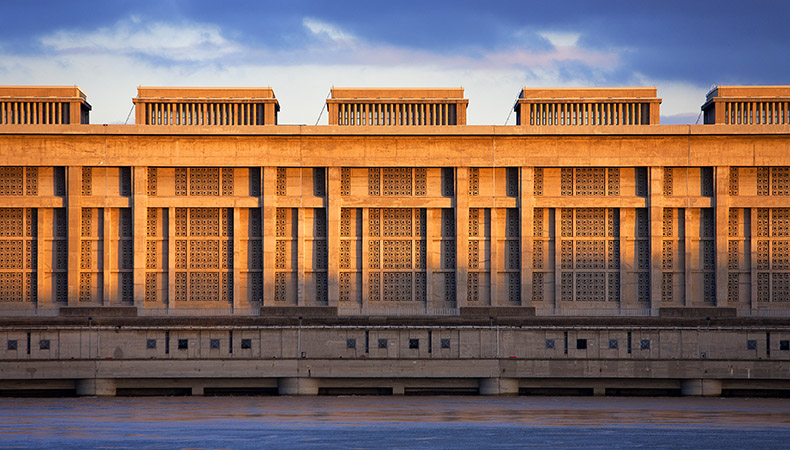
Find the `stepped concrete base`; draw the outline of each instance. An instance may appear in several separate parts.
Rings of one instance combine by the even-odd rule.
[[[76,394],[79,396],[116,396],[116,381],[113,379],[79,379],[76,384]]]
[[[286,378],[278,378],[278,395],[285,395],[298,396],[307,395],[317,395],[319,387],[318,379],[314,378],[296,377],[290,377]]]
[[[721,396],[722,392],[722,383],[720,380],[700,379],[689,379],[681,381],[681,395],[686,396],[693,396],[712,397]]]
[[[519,380],[514,378],[483,378],[479,380],[479,395],[518,395],[519,387]]]

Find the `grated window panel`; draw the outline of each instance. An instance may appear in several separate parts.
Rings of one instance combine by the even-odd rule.
[[[375,168],[369,168],[368,171],[368,196],[377,196],[381,195],[381,169]]]
[[[478,196],[480,187],[480,177],[478,168],[469,168],[469,177],[468,196]]]
[[[757,196],[770,196],[770,168],[766,167],[757,167]]]
[[[778,196],[790,196],[790,167],[774,167],[770,169],[771,185],[771,195]]]
[[[607,171],[607,196],[620,196],[620,168],[608,168]]]
[[[729,171],[729,182],[728,191],[729,195],[734,196],[739,196],[739,169],[736,167],[731,167]]]
[[[606,187],[605,182],[605,169],[601,168],[579,168],[575,170],[575,195],[582,196],[604,196]]]
[[[187,176],[188,168],[175,168],[175,196],[187,196],[188,174]]]
[[[285,168],[278,167],[276,171],[276,196],[287,196],[287,173]]]
[[[673,196],[673,168],[669,167],[664,168],[663,191],[663,196]]]
[[[544,196],[544,168],[535,168],[533,177],[533,187],[535,196]]]
[[[572,168],[561,168],[561,196],[573,196],[573,179],[574,174]]]
[[[343,196],[351,196],[351,168],[341,168],[341,177],[340,186],[341,192],[339,193]]]
[[[156,196],[157,194],[158,183],[157,178],[157,167],[149,167],[147,170],[147,196]]]
[[[533,277],[532,284],[532,302],[540,302],[544,301],[544,273],[540,272],[533,272],[532,277]]]
[[[25,194],[29,196],[38,196],[39,184],[39,171],[38,167],[27,167],[25,170]]]

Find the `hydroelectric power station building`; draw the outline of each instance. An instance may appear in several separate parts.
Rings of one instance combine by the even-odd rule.
[[[790,393],[790,87],[718,86],[706,96],[700,125],[660,125],[656,88],[522,89],[515,107],[516,126],[467,126],[467,101],[461,88],[419,89],[334,88],[328,101],[328,126],[277,125],[279,103],[271,88],[138,88],[134,125],[92,125],[86,95],[76,87],[14,87],[0,89],[0,394],[73,393],[83,395],[265,393],[441,393],[524,394],[537,393],[737,395]]]

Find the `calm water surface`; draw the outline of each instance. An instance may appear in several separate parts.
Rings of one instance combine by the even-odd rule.
[[[735,448],[739,449],[790,448],[790,401],[778,399],[608,398],[496,398],[448,397],[186,397],[22,399],[0,399],[0,448],[107,449],[170,448],[209,449],[299,448],[320,449],[348,448],[355,449],[384,448],[408,449],[547,448]]]

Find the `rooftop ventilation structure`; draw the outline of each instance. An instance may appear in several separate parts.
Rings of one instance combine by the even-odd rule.
[[[765,125],[790,124],[790,86],[716,86],[706,95],[706,101],[701,107],[704,118],[704,124],[751,125]]]
[[[468,99],[463,98],[463,88],[331,88],[331,97],[327,101],[329,115],[328,124],[344,126],[445,126],[466,125],[466,111]]]
[[[138,87],[138,95],[133,101],[135,108],[135,123],[141,125],[206,126],[237,126],[276,125],[279,104],[271,88],[210,88]]]
[[[654,87],[627,87],[623,88],[523,88],[519,95],[518,101],[514,108],[518,125],[539,126],[605,126],[628,125],[650,125],[659,124],[659,107],[662,99],[656,97],[658,90]]]
[[[52,125],[75,124],[88,124],[91,105],[87,102],[85,93],[76,86],[0,86],[0,125]]]

